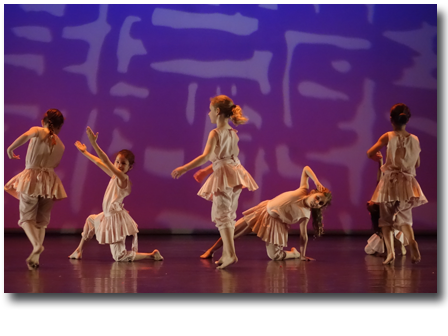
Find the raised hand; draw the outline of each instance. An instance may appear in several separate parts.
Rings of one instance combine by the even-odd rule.
[[[171,175],[174,179],[178,179],[181,176],[186,173],[186,171],[183,167],[180,167],[176,168],[176,169],[172,171]]]
[[[321,192],[326,189],[325,188],[320,182],[319,182],[317,182],[316,185],[317,190],[320,192]]]
[[[88,126],[86,130],[86,132],[90,142],[93,144],[95,144],[97,141],[99,132],[98,134],[98,131],[95,135],[94,133],[90,127]]]
[[[81,143],[82,142],[77,141],[76,140],[75,145],[80,152],[84,153],[86,150],[86,145]]]

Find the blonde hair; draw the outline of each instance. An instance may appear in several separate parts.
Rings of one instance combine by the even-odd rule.
[[[220,108],[220,114],[223,114],[225,118],[230,118],[233,124],[237,126],[238,125],[247,123],[248,119],[244,114],[240,106],[233,103],[232,99],[225,95],[219,95],[209,99],[212,105],[216,108]]]

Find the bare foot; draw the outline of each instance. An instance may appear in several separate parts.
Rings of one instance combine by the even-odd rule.
[[[208,250],[200,256],[200,258],[205,259],[212,258],[214,254],[214,252],[210,250]]]
[[[82,250],[76,249],[72,254],[68,256],[69,259],[73,259],[80,260],[82,259]]]
[[[44,251],[44,247],[42,246],[41,246],[33,249],[32,253],[30,255],[26,260],[27,265],[29,270],[31,270],[39,267],[39,260],[40,254]]]
[[[315,261],[315,259],[310,257],[305,256],[301,256],[300,259],[300,260],[305,261]]]
[[[153,252],[153,254],[154,260],[159,261],[163,261],[164,259],[163,257],[157,249],[156,248]]]
[[[223,263],[222,258],[223,260],[222,256],[218,261],[215,261],[216,266],[217,265],[221,265]]]
[[[290,252],[294,254],[295,258],[296,259],[300,258],[301,254],[300,256],[300,253],[296,248],[292,247],[290,251]]]
[[[395,259],[395,255],[394,253],[390,253],[389,255],[388,253],[386,260],[382,263],[385,265],[387,265],[393,263],[393,262]]]
[[[217,267],[217,269],[222,269],[232,264],[234,264],[238,262],[238,259],[235,255],[233,258],[222,258],[220,259],[221,263],[220,266]]]
[[[411,253],[411,257],[412,263],[419,263],[421,260],[421,256],[419,251],[417,242],[415,240],[414,242],[409,244]]]

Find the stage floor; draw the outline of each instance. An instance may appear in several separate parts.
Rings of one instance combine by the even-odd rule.
[[[411,263],[409,250],[407,256],[398,256],[392,266],[382,266],[382,258],[364,254],[364,247],[369,236],[325,236],[315,240],[311,237],[308,244],[307,255],[316,259],[313,263],[296,260],[272,261],[267,257],[264,243],[254,235],[242,237],[235,242],[239,262],[223,270],[217,270],[213,262],[220,257],[220,251],[216,253],[214,259],[203,260],[198,257],[216,241],[218,235],[139,235],[139,252],[151,252],[157,247],[166,260],[157,262],[145,260],[131,263],[113,262],[108,245],[99,245],[95,239],[87,243],[82,260],[71,260],[66,257],[78,246],[80,235],[48,235],[45,240],[45,251],[41,256],[39,269],[29,272],[24,261],[31,251],[31,246],[24,234],[5,234],[4,245],[4,293],[11,293],[437,293],[437,236],[417,236],[423,261],[415,265]],[[289,236],[289,245],[297,247],[299,236]]]

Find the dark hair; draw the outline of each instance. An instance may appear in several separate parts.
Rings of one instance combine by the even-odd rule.
[[[135,161],[135,156],[132,151],[126,149],[122,149],[115,155],[118,156],[120,154],[124,156],[129,162],[130,166],[133,166]]]
[[[396,104],[391,108],[390,112],[390,116],[391,120],[394,124],[399,126],[404,125],[408,122],[411,116],[410,110],[408,106],[402,103],[398,103],[400,104]]]
[[[326,197],[326,201],[325,205],[320,208],[311,208],[312,223],[314,232],[314,237],[319,237],[324,233],[323,226],[323,212],[331,203],[332,198],[332,194],[330,190],[326,188],[322,191],[318,191],[317,189],[314,189],[310,191],[310,195],[316,193],[322,193]]]
[[[219,108],[221,113],[225,118],[229,118],[232,120],[233,124],[238,125],[246,123],[249,119],[243,115],[243,112],[240,106],[233,103],[232,99],[225,95],[221,95],[210,98],[211,103],[215,108]]]
[[[42,119],[43,123],[48,125],[49,135],[48,140],[51,145],[55,145],[56,144],[56,140],[53,135],[54,135],[54,130],[59,128],[63,125],[64,121],[64,117],[61,112],[57,109],[49,109],[44,115]]]

